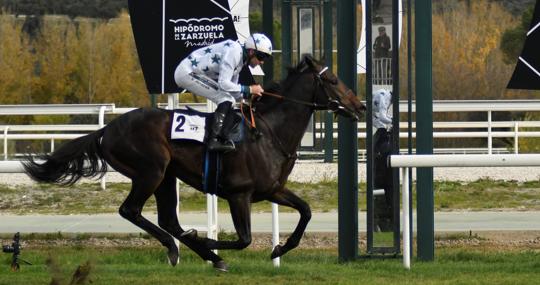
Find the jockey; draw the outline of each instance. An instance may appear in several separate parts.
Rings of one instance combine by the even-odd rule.
[[[375,169],[374,174],[374,187],[380,189],[384,189],[384,198],[380,196],[375,196],[374,200],[374,204],[377,209],[374,219],[375,227],[381,231],[393,231],[393,189],[392,170],[387,165],[387,157],[392,153],[392,135],[390,131],[392,128],[392,115],[390,110],[392,103],[392,93],[388,90],[384,89],[380,89],[373,92],[372,103],[372,119],[373,127],[376,131],[373,137],[373,152]]]
[[[224,129],[224,123],[229,112],[236,100],[248,99],[252,96],[262,96],[263,88],[258,84],[248,86],[238,84],[240,70],[247,65],[254,67],[263,64],[265,59],[269,58],[272,54],[272,44],[268,37],[259,33],[255,33],[248,38],[243,46],[238,42],[231,40],[227,40],[195,50],[186,58],[182,60],[175,70],[174,78],[177,85],[197,95],[205,97],[217,105],[210,130],[208,144],[209,151],[234,151],[235,147],[232,141],[225,139],[229,130]]]
[[[373,93],[373,127],[377,129],[383,129],[387,130],[391,129],[392,125],[392,114],[389,114],[390,110],[389,110],[392,103],[392,93],[385,89],[379,89]]]

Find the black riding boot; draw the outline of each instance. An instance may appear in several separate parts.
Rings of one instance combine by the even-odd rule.
[[[227,152],[236,150],[235,149],[234,143],[226,138],[226,131],[224,127],[224,123],[228,114],[232,104],[229,102],[225,102],[218,105],[213,117],[212,124],[209,135],[208,146],[209,151]]]

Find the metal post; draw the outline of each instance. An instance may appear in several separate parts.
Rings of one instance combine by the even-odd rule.
[[[207,198],[207,238],[218,240],[217,223],[217,212],[218,214],[217,205],[217,196],[210,194],[206,194]],[[213,250],[213,252],[217,254],[217,250]]]
[[[168,94],[168,96],[167,109],[172,110],[173,110],[176,108],[178,108],[179,98],[179,93],[171,93],[173,94]]]
[[[292,16],[291,5],[291,0],[283,0],[282,5],[281,22],[282,20],[282,64],[281,77],[285,78],[287,74],[287,69],[291,64],[292,60],[291,49],[292,51],[291,32],[291,20]]]
[[[366,47],[365,45],[366,53],[366,105],[367,109],[366,116],[366,173],[367,177],[366,200],[366,205],[367,211],[366,215],[367,243],[367,252],[371,253],[373,249],[374,217],[374,199],[373,192],[374,178],[373,139],[373,118],[372,114],[373,110],[372,106],[373,82],[373,58],[372,49],[373,45],[372,36],[373,33],[372,28],[372,0],[364,1],[365,7],[362,7],[366,20]]]
[[[151,106],[151,107],[155,107],[153,108],[157,107],[157,96],[159,95],[155,94],[150,94]]]
[[[492,154],[492,111],[488,111],[488,154]]]
[[[338,233],[339,257],[340,261],[350,261],[356,259],[358,254],[358,157],[357,124],[349,119],[340,116],[338,121],[339,125],[338,178]],[[342,1],[337,1],[337,15],[338,19],[337,26],[337,41],[339,54],[338,59],[338,73],[343,82],[352,89],[356,90],[357,85],[356,64],[350,64],[356,62],[356,0],[344,0]]]
[[[327,65],[331,70],[333,66],[333,8],[331,0],[325,0],[324,3],[324,56],[326,67]],[[329,163],[333,162],[333,114],[327,112],[325,115],[325,120],[324,151],[324,162]]]
[[[433,117],[432,112],[433,108],[432,91],[432,12],[431,1],[420,1],[416,1],[415,21],[416,65],[416,78],[417,98],[416,102],[417,134],[417,154],[433,154]],[[425,167],[423,168],[417,168],[417,242],[418,259],[426,261],[430,261],[434,260],[434,205],[433,182],[433,167]]]
[[[408,155],[412,154],[412,99],[414,96],[412,77],[412,51],[413,47],[412,42],[412,4],[413,0],[407,0],[407,40],[408,74],[408,103],[407,101],[408,109],[407,113],[408,123],[408,137],[407,141],[408,147]],[[409,183],[408,187],[409,195],[409,205],[412,205],[412,168],[408,168],[408,179]],[[409,231],[412,232],[413,224],[412,210],[409,216]],[[410,239],[409,244],[409,252],[413,252],[412,246],[412,242]]]
[[[105,125],[105,117],[104,119],[105,114],[106,106],[101,106],[99,110],[98,122],[99,128],[103,128]],[[106,175],[108,174],[106,174],[101,178],[100,185],[102,190],[106,190]]]
[[[403,214],[402,212],[403,220],[403,263],[405,268],[410,269],[410,238],[411,234],[410,223],[410,215],[409,192],[409,168],[405,167],[401,168],[402,182],[402,194]]]
[[[275,43],[273,27],[273,21],[274,17],[273,12],[273,0],[263,0],[263,32]],[[274,76],[273,65],[274,67],[274,58],[269,58],[265,60],[263,68],[265,74],[264,81],[266,83],[272,81]]]
[[[4,160],[8,161],[8,136],[9,126],[6,126],[4,129]]]
[[[400,23],[401,12],[399,9],[401,0],[393,0],[392,5],[392,59],[391,63],[392,77],[392,104],[393,114],[392,125],[394,126],[392,129],[392,154],[399,154],[400,150],[400,80],[399,56],[400,48]],[[399,206],[399,186],[400,174],[398,169],[392,169],[393,193],[392,201],[394,211],[392,212],[394,223],[393,227],[394,237],[394,247],[397,253],[399,252],[400,244]]]
[[[514,149],[515,147],[514,153],[517,154],[519,153],[519,123],[517,122],[515,122],[514,127],[515,132],[514,135]]]
[[[279,211],[278,204],[274,203],[272,203],[272,249],[274,249],[278,244],[279,246]],[[280,257],[278,257],[273,259],[273,264],[276,268],[280,266]]]

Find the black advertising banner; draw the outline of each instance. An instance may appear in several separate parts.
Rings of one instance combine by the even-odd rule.
[[[176,93],[182,91],[174,82],[174,72],[178,64],[193,50],[228,39],[238,40],[228,0],[207,0],[193,1],[171,0],[128,0],[132,26],[139,58],[148,90],[152,94]]]
[[[537,1],[532,21],[526,39],[523,50],[517,64],[511,79],[507,87],[507,88],[512,89],[540,90],[540,14],[540,1]]]

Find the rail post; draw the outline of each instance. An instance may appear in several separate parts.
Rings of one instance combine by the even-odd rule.
[[[101,106],[99,109],[98,122],[99,128],[103,128],[105,125],[105,114],[106,106]],[[105,190],[106,188],[106,174],[101,178],[100,185],[102,190]]]
[[[358,255],[358,154],[357,123],[347,118],[340,116],[338,120],[339,130],[338,149],[338,248],[340,261],[351,261],[356,259]],[[353,90],[356,90],[357,84],[356,64],[350,64],[356,62],[356,0],[344,0],[342,1],[337,1],[337,43],[339,52],[338,61],[338,72],[339,76],[346,85]]]
[[[278,204],[274,203],[271,203],[272,207],[272,249],[274,249],[278,244],[279,246],[279,211]],[[273,264],[276,268],[280,266],[280,257],[278,257],[273,259]]]
[[[6,126],[4,129],[4,160],[8,161],[8,136],[9,126]]]
[[[432,74],[432,10],[431,1],[415,1],[415,29],[416,51],[416,80],[417,140],[417,154],[433,154],[433,121]],[[419,260],[430,261],[434,260],[434,219],[433,168],[427,167],[417,169],[417,191],[418,219],[417,223],[418,233],[418,242],[417,252]]]

